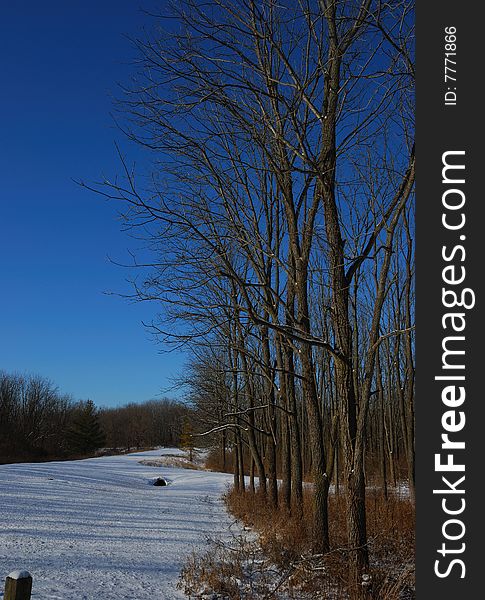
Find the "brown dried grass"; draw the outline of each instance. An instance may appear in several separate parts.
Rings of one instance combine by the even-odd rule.
[[[194,555],[184,571],[182,579],[186,582],[193,581],[185,590],[193,590],[203,582],[206,591],[211,590],[219,597],[234,600],[257,598],[325,598],[336,600],[349,598],[347,583],[348,561],[348,549],[346,545],[345,501],[343,495],[329,496],[329,515],[331,551],[324,555],[311,554],[314,544],[311,525],[312,503],[312,490],[306,487],[304,494],[304,517],[299,518],[284,508],[272,508],[261,494],[248,492],[240,493],[233,490],[226,494],[225,501],[231,513],[254,534],[250,542],[243,536],[220,552],[212,550],[203,557]],[[410,600],[415,597],[414,590],[414,505],[409,499],[391,496],[387,499],[377,491],[370,491],[366,500],[370,563],[370,597],[380,600]],[[261,551],[261,557],[255,561],[254,556]],[[203,598],[208,596],[195,594],[191,597]]]

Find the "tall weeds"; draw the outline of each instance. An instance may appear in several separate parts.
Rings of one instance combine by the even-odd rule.
[[[264,498],[251,492],[241,493],[232,490],[226,494],[225,501],[229,510],[242,525],[242,532],[226,544],[216,540],[205,555],[193,555],[187,563],[181,577],[181,587],[194,598],[226,598],[231,600],[270,599],[316,599],[343,600],[348,598],[347,581],[347,558],[344,497],[335,495],[330,496],[329,504],[332,550],[325,555],[314,555],[311,550],[314,546],[311,523],[312,489],[306,489],[304,496],[304,516],[300,519],[284,508],[270,508]],[[414,598],[414,504],[408,499],[393,494],[386,500],[379,492],[368,492],[367,509],[371,565],[364,584],[369,588],[371,597],[380,600],[410,600]]]

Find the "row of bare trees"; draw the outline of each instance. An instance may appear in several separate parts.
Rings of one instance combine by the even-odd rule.
[[[152,400],[142,403],[131,403],[121,407],[105,408],[99,412],[99,421],[106,437],[105,446],[110,449],[138,449],[146,447],[163,446],[171,447],[179,445],[183,428],[184,420],[191,412],[186,406],[178,402],[166,399],[164,400]]]
[[[88,455],[102,448],[113,450],[127,450],[145,447],[179,445],[185,421],[192,411],[186,406],[178,402],[167,400],[153,400],[142,403],[98,410],[92,401],[75,401],[71,396],[61,393],[51,381],[41,376],[0,373],[0,462],[12,462],[26,460],[40,460]]]
[[[327,503],[331,479],[335,475],[346,496],[350,580],[356,597],[364,593],[360,578],[368,566],[365,502],[365,469],[369,450],[378,458],[384,482],[395,469],[397,454],[406,456],[410,488],[414,486],[413,234],[414,128],[413,5],[404,1],[274,0],[211,0],[203,3],[187,0],[176,4],[169,32],[136,41],[142,67],[120,103],[126,135],[153,152],[154,167],[148,177],[138,176],[120,153],[125,177],[95,187],[98,192],[125,202],[124,219],[131,233],[146,240],[146,248],[133,264],[144,271],[134,282],[136,299],[160,303],[161,315],[151,328],[164,341],[189,346],[195,358],[187,376],[192,396],[211,431],[222,436],[222,449],[232,446],[236,465],[235,485],[244,488],[244,458],[250,455],[250,488],[257,486],[271,504],[284,503],[293,511],[302,511],[302,483],[305,470],[310,471],[314,490],[313,525],[318,553],[330,550]]]
[[[74,403],[70,396],[60,394],[56,386],[48,379],[38,376],[26,376],[0,372],[0,462],[6,462],[13,460],[39,458],[50,456],[59,456],[65,453],[67,444],[66,434],[74,408]]]
[[[49,379],[38,375],[23,375],[0,372],[0,463],[33,460],[45,460],[89,455],[104,445],[105,437],[99,425],[97,410],[92,400],[75,402],[71,396],[61,393]]]

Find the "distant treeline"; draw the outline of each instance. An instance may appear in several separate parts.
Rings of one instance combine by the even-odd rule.
[[[99,413],[99,419],[106,436],[105,447],[113,449],[127,449],[156,446],[175,446],[179,445],[184,422],[191,412],[188,407],[178,402],[165,399],[163,400],[152,400],[139,404],[131,403],[121,407],[102,409]]]
[[[71,458],[91,455],[101,448],[120,450],[163,445],[175,445],[179,443],[184,423],[190,411],[185,405],[169,400],[153,400],[140,404],[131,404],[118,408],[97,409],[92,401],[76,401],[71,396],[61,393],[51,381],[41,376],[0,373],[0,463],[21,461]]]

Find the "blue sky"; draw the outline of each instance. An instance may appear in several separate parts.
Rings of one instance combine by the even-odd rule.
[[[120,171],[113,143],[119,142],[128,155],[143,161],[140,151],[130,147],[113,125],[110,113],[118,82],[127,82],[134,69],[131,62],[136,54],[126,36],[142,35],[143,26],[152,27],[152,20],[140,11],[140,2],[104,0],[98,2],[47,0],[43,3],[33,1],[4,3],[1,10],[0,41],[1,68],[0,107],[0,370],[37,373],[52,379],[63,391],[81,399],[91,398],[100,406],[142,401],[159,396],[181,369],[184,358],[179,354],[163,354],[140,322],[149,322],[156,313],[156,305],[132,304],[104,291],[126,292],[127,271],[109,262],[108,255],[122,261],[134,243],[121,230],[116,205],[78,187],[71,179],[94,181]]]

